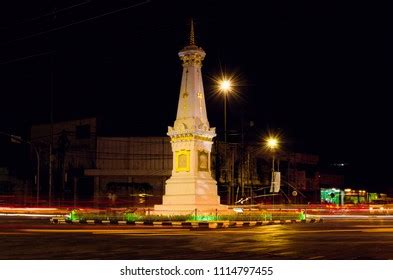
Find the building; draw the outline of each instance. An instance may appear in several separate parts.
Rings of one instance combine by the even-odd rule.
[[[49,124],[36,125],[31,128],[31,139],[40,148],[41,162],[41,198],[44,204],[48,199],[49,189],[49,146],[52,142],[52,188],[53,204],[73,205],[75,201],[80,205],[103,206],[111,205],[122,206],[150,206],[161,203],[166,181],[172,175],[173,159],[170,137],[105,137],[100,135],[101,130],[105,130],[96,118],[89,118],[55,123],[53,125],[53,142],[51,140],[51,128]],[[271,176],[271,155],[264,152],[259,145],[249,142],[243,145],[239,143],[225,143],[216,140],[212,147],[211,160],[212,177],[217,180],[218,194],[221,198],[221,203],[230,204],[245,200],[249,203],[273,203],[269,192]],[[282,153],[276,156],[281,174],[281,190],[274,203],[298,203],[319,202],[321,198],[320,188],[329,189],[343,187],[343,176],[320,171],[319,156],[299,153]],[[225,146],[227,150],[226,159],[228,168],[223,168]]]
[[[96,205],[105,205],[113,194],[116,196],[116,201],[111,203],[118,206],[127,205],[139,206],[150,205],[157,203],[161,203],[165,181],[170,177],[173,165],[172,156],[172,152],[169,137],[97,137],[96,163],[94,168],[85,169],[84,175],[94,180],[94,200]]]
[[[40,184],[40,198],[42,203],[57,204],[67,204],[72,205],[76,199],[87,201],[91,199],[94,192],[94,188],[93,179],[84,175],[84,170],[94,168],[96,164],[97,124],[96,118],[81,119],[59,122],[51,124],[39,124],[31,126],[30,135],[30,141],[38,148],[41,161]]]

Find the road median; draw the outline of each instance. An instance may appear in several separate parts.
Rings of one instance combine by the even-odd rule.
[[[263,221],[185,221],[181,222],[177,221],[136,221],[116,220],[118,221],[110,220],[70,220],[70,219],[54,217],[50,219],[50,223],[55,224],[84,225],[82,224],[95,225],[115,225],[132,226],[155,227],[160,228],[164,227],[169,228],[199,228],[206,229],[229,228],[236,228],[257,227],[271,225],[278,225],[298,223],[319,223],[324,221],[319,218],[314,219],[296,220],[285,220]]]

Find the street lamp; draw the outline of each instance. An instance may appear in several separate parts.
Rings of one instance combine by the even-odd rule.
[[[227,140],[227,98],[228,94],[232,91],[232,83],[231,81],[227,79],[222,79],[224,80],[219,81],[219,88],[220,92],[222,92],[224,96],[224,141],[226,144]]]
[[[227,92],[231,90],[232,84],[230,80],[225,79],[221,81],[220,84],[220,89],[225,92]]]
[[[232,91],[232,83],[229,79],[223,78],[225,79],[220,80],[218,84],[218,88],[221,93],[223,93],[224,97],[224,152],[225,172],[225,183],[227,183],[227,132],[227,98],[228,94]],[[228,197],[228,204],[231,204],[231,200],[232,192]],[[233,182],[233,177],[232,180]]]
[[[277,138],[273,137],[269,137],[266,141],[266,144],[269,149],[273,151],[278,148],[278,144],[279,142]]]
[[[269,137],[265,139],[265,146],[272,154],[272,172],[271,185],[271,189],[270,191],[274,193],[279,191],[280,177],[279,170],[275,171],[275,153],[279,148],[279,139],[275,136],[269,136]]]
[[[269,136],[269,137],[265,139],[265,145],[267,149],[271,151],[272,155],[272,168],[271,183],[270,192],[273,193],[272,202],[273,200],[273,214],[274,212],[274,196],[276,192],[279,192],[280,188],[280,173],[279,171],[275,172],[275,153],[278,149],[279,147],[279,141],[278,137],[274,136]]]

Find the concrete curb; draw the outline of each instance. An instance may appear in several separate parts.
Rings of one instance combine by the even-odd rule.
[[[219,221],[193,222],[164,221],[160,222],[142,221],[138,221],[132,222],[121,220],[118,221],[114,220],[75,220],[71,221],[63,218],[51,218],[49,223],[56,224],[87,224],[91,225],[95,224],[106,225],[118,225],[141,226],[162,227],[185,228],[199,228],[204,229],[231,228],[250,227],[254,227],[270,225],[286,224],[299,223],[320,223],[324,221],[321,219],[289,220],[260,221]]]

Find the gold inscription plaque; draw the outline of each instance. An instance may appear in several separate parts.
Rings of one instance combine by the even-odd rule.
[[[190,151],[188,150],[181,150],[175,152],[176,166],[176,172],[180,172],[184,171],[189,172],[190,170]]]

